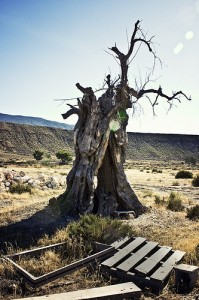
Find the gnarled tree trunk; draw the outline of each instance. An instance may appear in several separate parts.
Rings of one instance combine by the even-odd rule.
[[[75,86],[84,94],[82,100],[78,99],[78,108],[74,106],[70,105],[71,109],[63,115],[64,119],[68,118],[71,114],[78,114],[78,121],[74,129],[75,159],[73,166],[67,177],[67,188],[64,194],[60,195],[57,200],[60,211],[64,214],[69,214],[76,215],[88,213],[97,213],[104,216],[109,216],[114,214],[115,210],[133,210],[137,217],[147,209],[140,202],[128,182],[124,170],[123,165],[125,161],[125,151],[127,144],[127,138],[126,127],[128,123],[128,116],[126,110],[139,100],[143,95],[152,93],[156,95],[154,102],[150,100],[153,110],[157,102],[159,97],[164,97],[171,106],[173,99],[179,100],[179,96],[182,95],[189,99],[186,95],[181,92],[174,93],[170,97],[164,94],[160,86],[158,90],[152,89],[145,89],[147,81],[141,90],[137,91],[128,85],[128,73],[129,59],[133,53],[134,47],[137,42],[145,44],[156,59],[155,53],[151,47],[151,39],[147,40],[139,26],[139,20],[135,24],[128,52],[124,55],[116,46],[109,49],[117,55],[121,68],[121,77],[113,83],[109,74],[106,78],[107,88],[103,95],[97,99],[91,87],[83,88],[79,83]],[[97,187],[94,186],[95,178],[97,178]],[[137,33],[141,33],[141,37],[136,37]],[[134,97],[134,102],[131,97]]]
[[[117,92],[114,92],[112,86],[109,87],[104,95],[97,100],[92,90],[82,88],[78,83],[77,86],[84,94],[82,101],[79,101],[79,119],[74,129],[75,141],[75,151],[76,156],[73,167],[67,177],[67,191],[59,197],[61,211],[64,213],[77,214],[89,213],[93,212],[104,216],[113,215],[115,210],[119,209],[124,210],[134,210],[136,215],[142,213],[145,209],[140,202],[128,183],[123,167],[125,160],[125,150],[127,143],[126,127],[128,118],[125,111],[129,102],[125,100],[122,104],[117,98]],[[97,178],[97,185],[95,189],[94,185],[95,175]],[[124,116],[122,120],[118,111],[123,112]]]

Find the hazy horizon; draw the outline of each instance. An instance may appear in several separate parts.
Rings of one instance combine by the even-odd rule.
[[[196,135],[198,136],[199,134],[189,133],[180,133],[164,132],[155,132],[139,131],[131,131],[127,130],[127,133],[141,133],[146,134],[144,133],[149,134],[163,134],[167,135],[165,134],[174,135]],[[62,124],[70,125],[70,126],[74,124],[69,124],[66,122],[61,121],[57,121],[53,120],[40,117],[35,116],[19,115],[15,115],[5,114],[6,115],[14,117],[18,117],[31,118],[36,118],[51,122],[56,122]],[[25,123],[16,123],[18,124],[22,124],[22,125]],[[5,113],[1,113],[0,111],[0,114],[3,114]],[[34,126],[38,126],[40,125],[36,125]],[[69,129],[67,130],[71,130],[73,129]],[[4,121],[2,122],[7,122],[5,121]],[[0,121],[1,123],[1,119]]]

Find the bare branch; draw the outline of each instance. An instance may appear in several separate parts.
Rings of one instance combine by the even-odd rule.
[[[63,119],[66,119],[72,115],[75,114],[79,115],[79,111],[80,112],[78,108],[74,107],[72,108],[68,111],[66,113],[62,114]]]
[[[133,60],[134,60],[138,53],[142,44],[141,42],[139,46],[138,47],[138,48],[136,52],[129,62],[128,65],[130,65]]]
[[[104,50],[105,52],[112,56],[117,63],[119,65],[120,65],[118,61],[117,61],[115,56],[111,53],[106,50]],[[110,48],[109,47],[109,49],[110,49]]]
[[[68,101],[77,100],[79,98],[77,97],[73,97],[75,98],[62,99],[54,99],[54,101]]]
[[[139,20],[135,23],[134,28],[134,30],[131,38],[130,47],[128,53],[126,55],[126,60],[130,57],[133,51],[133,49],[135,44],[134,40],[135,42],[135,37],[139,27],[138,26],[140,22]]]
[[[149,89],[145,90],[143,89],[138,92],[138,94],[137,99],[141,98],[143,95],[148,94],[156,94],[156,95],[167,99],[168,101],[168,102],[173,100],[175,99],[179,101],[180,103],[180,96],[182,96],[186,98],[187,100],[191,101],[191,97],[189,97],[184,93],[182,91],[174,92],[172,96],[169,96],[167,95],[162,92],[162,88],[160,86],[159,89]]]
[[[78,82],[76,85],[76,87],[85,95],[93,95],[93,91],[91,87],[87,87],[87,88],[82,87]]]

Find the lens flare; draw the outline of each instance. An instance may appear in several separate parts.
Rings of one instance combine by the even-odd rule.
[[[185,39],[190,40],[193,38],[194,34],[192,31],[187,31],[185,35]]]
[[[181,42],[177,44],[173,51],[174,54],[179,54],[182,50],[184,46],[183,43],[181,43]]]

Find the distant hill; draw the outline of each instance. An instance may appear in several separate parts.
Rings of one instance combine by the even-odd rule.
[[[42,118],[27,116],[16,115],[12,115],[0,113],[0,122],[6,122],[18,124],[23,124],[37,126],[43,126],[57,128],[68,129],[73,129],[73,126],[68,124],[58,122],[54,121],[47,120]]]
[[[64,129],[41,126],[35,126],[2,122],[0,124],[0,159],[6,157],[8,159],[18,155],[22,157],[27,156],[32,156],[35,149],[41,149],[53,155],[57,151],[67,147],[74,148],[73,141],[73,131]],[[144,133],[134,133],[130,132],[128,136],[129,141],[127,149],[127,158],[135,160],[163,160],[167,161],[172,160],[184,160],[188,157],[194,157],[199,162],[199,135],[164,134]]]

